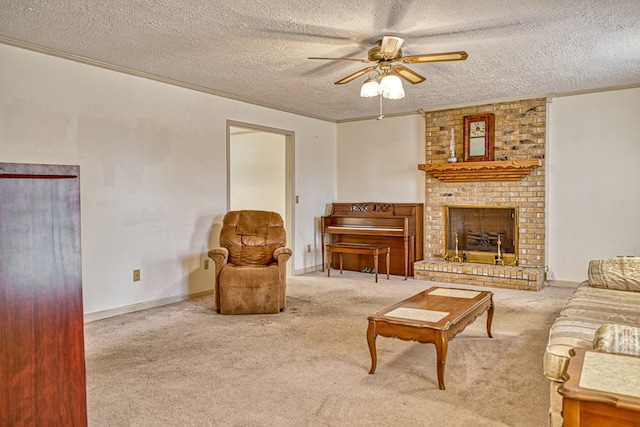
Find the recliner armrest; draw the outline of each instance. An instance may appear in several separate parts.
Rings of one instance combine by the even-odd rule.
[[[208,251],[208,256],[214,261],[216,269],[216,275],[218,275],[223,266],[227,264],[228,260],[229,252],[227,248],[221,247],[219,248],[215,248]]]
[[[278,264],[286,262],[291,256],[292,254],[292,249],[284,247],[280,247],[275,250],[273,254],[273,258],[278,262]]]

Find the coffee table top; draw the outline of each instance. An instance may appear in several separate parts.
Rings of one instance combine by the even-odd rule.
[[[368,320],[382,320],[391,323],[447,330],[451,324],[455,324],[472,310],[492,298],[493,293],[489,291],[480,291],[454,288],[432,287],[395,304],[385,308],[370,316]]]

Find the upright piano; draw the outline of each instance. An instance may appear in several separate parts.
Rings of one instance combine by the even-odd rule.
[[[413,276],[413,261],[423,260],[423,204],[409,203],[387,203],[368,202],[364,203],[333,203],[328,208],[326,214],[321,220],[322,248],[322,265],[323,271],[325,266],[325,243],[363,243],[389,246],[391,250],[390,273],[396,275]],[[367,267],[371,267],[371,258],[354,254],[344,254],[343,268],[347,270],[360,271]],[[382,260],[380,270],[385,271],[387,261]]]

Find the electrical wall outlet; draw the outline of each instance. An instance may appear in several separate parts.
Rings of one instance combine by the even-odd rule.
[[[209,259],[205,259],[204,262],[204,268],[205,270],[209,269],[210,264],[209,263],[210,260]]]
[[[310,253],[311,251],[311,246],[309,243],[307,246],[307,253]]]
[[[133,281],[140,281],[141,279],[140,271],[139,269],[135,269],[134,271],[133,269]]]

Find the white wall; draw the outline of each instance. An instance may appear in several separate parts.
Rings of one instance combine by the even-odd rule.
[[[99,319],[109,309],[109,314],[178,299],[210,290],[213,284],[212,270],[203,270],[203,261],[209,248],[217,243],[217,224],[226,210],[226,121],[231,120],[292,131],[296,134],[295,161],[295,189],[303,196],[295,206],[294,269],[304,272],[320,263],[320,252],[306,254],[305,248],[316,241],[316,220],[324,211],[326,202],[336,198],[336,124],[286,113],[168,85],[0,44],[0,159],[4,162],[64,164],[80,164],[81,189],[84,311]],[[141,268],[142,281],[132,282],[132,270]]]
[[[420,114],[343,123],[338,124],[337,172],[337,190],[338,202],[390,202],[425,203],[425,185],[424,172],[418,170],[418,164],[425,163],[425,121]]]
[[[640,256],[640,133],[638,129],[640,118],[640,88],[629,89],[555,98],[548,105],[548,142],[547,159],[548,181],[548,265],[556,280],[569,281],[581,281],[587,279],[588,260],[623,255]]]

